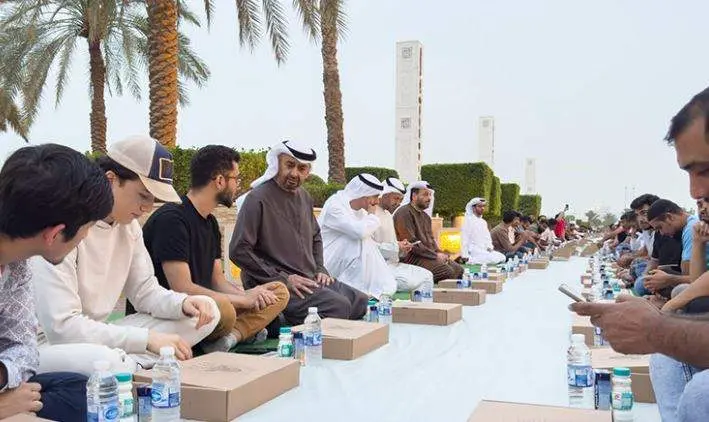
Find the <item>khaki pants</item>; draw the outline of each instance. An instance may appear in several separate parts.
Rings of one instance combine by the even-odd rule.
[[[225,299],[216,300],[221,316],[220,320],[212,334],[207,339],[207,341],[212,341],[225,336],[235,330],[239,332],[242,340],[248,339],[258,333],[274,320],[285,308],[289,302],[290,294],[285,284],[278,282],[271,282],[263,285],[274,293],[277,298],[277,302],[259,311],[253,310],[241,310],[237,311],[231,303]]]

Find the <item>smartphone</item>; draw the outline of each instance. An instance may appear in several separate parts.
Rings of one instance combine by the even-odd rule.
[[[586,302],[586,299],[584,298],[579,294],[573,291],[568,285],[564,284],[563,284],[559,286],[558,290],[563,293],[576,302]]]
[[[412,245],[416,245],[421,243],[421,241],[419,240],[417,241],[416,241],[410,244]]]

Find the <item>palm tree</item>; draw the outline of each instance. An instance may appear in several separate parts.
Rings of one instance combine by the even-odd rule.
[[[346,33],[346,15],[344,9],[344,0],[293,0],[294,5],[300,16],[305,30],[314,42],[321,41],[321,51],[323,63],[323,75],[325,114],[329,160],[329,170],[328,175],[329,181],[339,183],[346,183],[345,168],[344,143],[342,97],[337,56],[337,40]]]
[[[114,0],[57,0],[37,2],[38,1],[10,1],[5,13],[0,18],[0,58],[0,87],[11,93],[21,92],[23,102],[23,116],[26,129],[32,124],[39,110],[39,102],[46,84],[50,68],[56,63],[57,71],[55,106],[60,104],[65,86],[68,81],[74,50],[82,39],[86,40],[89,57],[89,89],[91,98],[90,126],[92,151],[105,151],[106,131],[105,88],[112,94],[122,95],[126,87],[134,97],[141,99],[140,70],[147,58],[147,20],[144,9],[131,2]],[[189,38],[179,36],[184,48],[179,51],[185,55],[185,68],[180,75],[201,85],[209,75],[205,65],[189,47]]]
[[[176,146],[177,103],[180,87],[177,80],[177,72],[187,64],[180,60],[178,26],[181,21],[186,21],[199,25],[199,21],[186,6],[183,0],[146,0],[149,26],[148,39],[149,53],[150,107],[150,134],[162,144],[168,146]],[[263,24],[268,35],[277,63],[284,63],[289,47],[287,39],[287,27],[284,10],[279,0],[262,0],[260,5],[258,0],[236,0],[239,31],[239,41],[242,46],[247,45],[253,50],[260,40],[263,33]],[[214,0],[203,0],[208,26],[214,11]]]
[[[27,129],[22,117],[20,107],[16,104],[15,100],[10,92],[0,87],[0,132],[5,132],[11,129],[26,141],[27,141]]]

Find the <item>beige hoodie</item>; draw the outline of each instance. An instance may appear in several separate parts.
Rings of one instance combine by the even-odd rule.
[[[153,264],[143,241],[142,230],[138,222],[134,221],[128,225],[110,224],[101,221],[91,228],[87,237],[57,267],[40,257],[31,258],[30,265],[39,321],[49,342],[53,344],[74,343],[93,343],[121,349],[128,353],[144,353],[147,347],[148,329],[144,328],[114,325],[104,322],[115,307],[123,290],[138,312],[164,319],[183,319],[182,304],[187,295],[167,290],[160,286],[154,275]]]

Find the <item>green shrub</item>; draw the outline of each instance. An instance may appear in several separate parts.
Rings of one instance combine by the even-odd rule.
[[[368,173],[376,177],[381,181],[382,181],[389,177],[399,178],[397,171],[393,169],[378,167],[345,167],[346,177],[347,182],[359,174],[364,173]]]
[[[435,197],[434,212],[445,218],[449,218],[464,214],[467,202],[474,197],[489,198],[491,193],[494,175],[492,170],[484,163],[464,163],[460,164],[432,164],[422,166],[422,179],[430,183],[436,191]]]
[[[305,183],[303,186],[310,194],[313,198],[314,206],[319,208],[322,207],[327,199],[338,191],[344,188],[344,186],[340,184],[334,183],[321,184],[313,183]]]
[[[488,224],[489,229],[491,230],[502,222],[502,216],[498,215],[487,215],[486,214],[485,219]]]
[[[327,183],[319,176],[315,174],[311,174],[305,182],[306,183],[308,183],[318,185],[322,185]]]
[[[499,177],[495,176],[494,175],[493,180],[490,196],[487,200],[486,219],[487,215],[496,216],[501,216],[501,185]]]
[[[530,215],[535,217],[539,217],[541,210],[542,200],[541,196],[537,195],[521,195],[519,198],[519,212],[525,215]]]
[[[501,208],[502,214],[507,211],[514,210],[518,210],[519,206],[520,188],[519,184],[511,183],[507,183],[505,184],[501,184]]]

